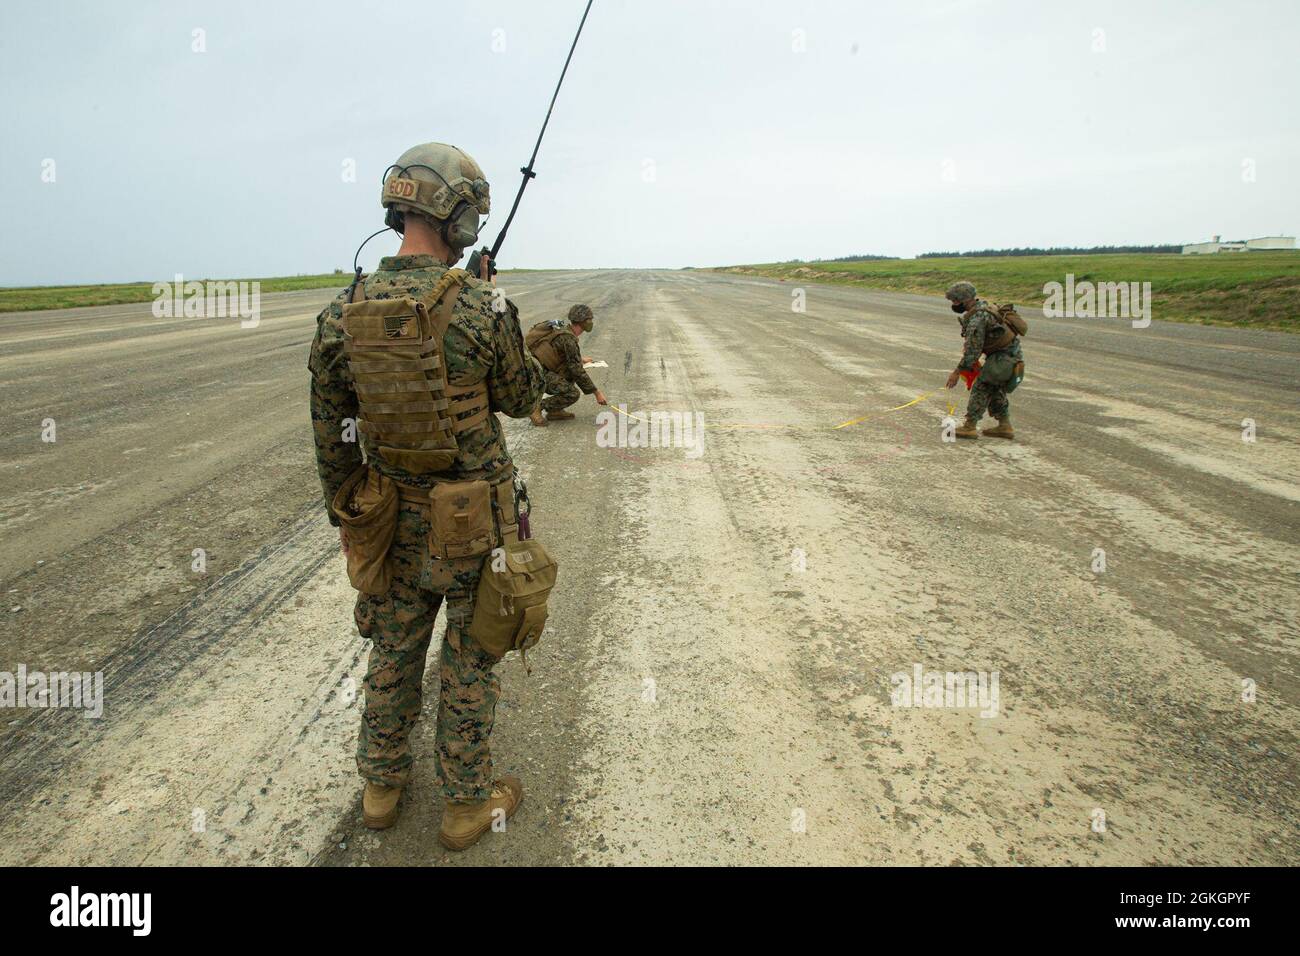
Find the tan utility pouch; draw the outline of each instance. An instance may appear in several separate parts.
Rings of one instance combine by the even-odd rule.
[[[348,544],[347,570],[351,585],[363,594],[385,594],[391,585],[391,573],[387,559],[396,531],[399,505],[397,487],[391,480],[367,466],[362,466],[345,481],[332,501],[332,509],[345,531]]]
[[[491,551],[495,539],[492,506],[491,486],[485,480],[456,482],[439,482],[432,491],[430,513],[430,552],[434,559],[450,559],[472,557],[486,554]]]
[[[487,653],[499,658],[512,650],[525,651],[538,643],[547,618],[547,599],[556,579],[558,566],[538,540],[530,538],[522,541],[507,541],[499,551],[494,551],[485,562],[477,590],[474,610],[468,633]]]

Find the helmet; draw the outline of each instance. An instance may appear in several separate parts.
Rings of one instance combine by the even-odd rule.
[[[964,302],[976,298],[976,290],[974,285],[967,281],[960,281],[951,285],[945,294],[948,299],[953,302]]]
[[[569,311],[567,317],[571,324],[583,327],[585,331],[591,332],[594,322],[594,316],[590,307],[584,304],[575,304]]]
[[[404,216],[409,213],[422,215],[434,221],[448,245],[454,250],[462,251],[476,242],[480,228],[479,215],[487,215],[490,210],[489,186],[479,165],[468,155],[454,146],[440,143],[426,143],[408,149],[385,171],[381,203],[386,210],[385,224],[400,232],[404,230]]]

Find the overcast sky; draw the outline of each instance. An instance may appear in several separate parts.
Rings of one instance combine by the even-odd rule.
[[[1295,69],[1300,3],[1277,2],[1053,2],[1006,0],[863,2],[596,0],[501,260],[504,267],[683,266],[991,247],[1175,242],[1295,232],[1300,222],[1300,82]],[[1,285],[268,276],[348,269],[357,243],[381,224],[380,174],[405,148],[429,140],[455,143],[479,160],[492,184],[494,209],[486,238],[503,222],[582,10],[583,0],[499,0],[495,2],[28,2],[7,5],[0,45],[4,132],[0,139]],[[397,247],[390,233],[362,253],[366,268]]]

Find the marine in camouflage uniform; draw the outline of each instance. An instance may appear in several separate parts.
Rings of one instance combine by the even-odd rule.
[[[545,397],[532,417],[534,424],[543,424],[540,413],[544,411],[548,419],[560,420],[574,417],[566,409],[577,402],[583,394],[596,394],[599,404],[605,404],[603,395],[586,372],[579,342],[573,330],[590,332],[594,325],[594,317],[590,307],[578,303],[568,311],[568,333],[555,336],[548,341],[560,360],[558,370],[543,366]]]
[[[964,344],[961,359],[949,379],[948,387],[955,386],[959,373],[973,371],[979,363],[982,353],[987,358],[971,389],[964,421],[954,434],[962,438],[976,438],[979,421],[987,411],[998,421],[998,427],[983,430],[985,435],[1010,439],[1015,435],[1011,425],[1008,393],[1018,385],[1014,370],[1024,360],[1019,336],[1015,336],[1007,347],[985,353],[987,342],[999,337],[1004,327],[993,310],[986,301],[977,297],[975,287],[970,282],[957,282],[948,289],[946,296],[952,303],[953,311],[960,313],[960,324]]]
[[[435,561],[428,556],[429,512],[403,499],[400,506],[397,533],[389,553],[394,575],[387,595],[358,595],[354,614],[360,634],[373,642],[365,680],[365,705],[357,753],[358,768],[365,780],[403,787],[410,771],[409,733],[420,715],[425,658],[439,606],[447,599],[447,628],[440,655],[440,680],[436,748],[443,797],[460,801],[487,799],[493,772],[488,744],[498,693],[495,661],[465,636],[483,557]],[[515,312],[493,310],[491,286],[470,277],[461,288],[443,345],[449,381],[460,386],[486,380],[492,411],[526,418],[541,394],[540,366],[525,353]],[[327,505],[362,460],[358,443],[343,440],[345,419],[357,420],[358,406],[354,385],[343,353],[342,308],[347,300],[345,291],[321,312],[309,364],[312,373],[311,406],[319,472]],[[459,452],[450,471],[436,475],[411,475],[367,450],[369,466],[404,484],[431,488],[436,481],[485,480],[494,484],[512,477],[513,465],[496,416],[491,414],[480,427],[458,436]],[[429,255],[385,257],[364,285],[366,299],[426,296],[448,269]]]
[[[403,497],[399,503],[396,533],[390,549],[391,585],[385,594],[358,594],[354,615],[360,634],[372,642],[365,679],[365,699],[356,757],[361,777],[379,789],[404,787],[412,765],[408,736],[420,715],[426,654],[439,608],[446,601],[446,629],[440,652],[440,683],[435,751],[442,796],[461,805],[495,796],[489,742],[499,690],[494,659],[466,635],[483,556],[445,560],[429,555],[429,509]],[[515,469],[495,413],[456,436],[457,454],[446,472],[411,474],[376,454],[371,438],[363,433],[353,442],[359,410],[355,384],[344,352],[343,311],[351,290],[345,290],[320,313],[309,360],[311,379],[310,402],[319,475],[331,524],[339,525],[331,505],[342,484],[365,460],[371,469],[408,486],[431,489],[437,482],[481,479],[493,484],[511,479]],[[525,350],[514,304],[494,308],[494,289],[489,283],[464,275],[442,343],[449,387],[486,383],[490,411],[518,418],[527,417],[542,395],[541,367]],[[367,300],[407,297],[423,300],[449,270],[443,260],[424,254],[387,256],[363,283]],[[394,820],[398,790],[390,791]]]

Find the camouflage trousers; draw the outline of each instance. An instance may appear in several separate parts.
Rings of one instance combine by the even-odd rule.
[[[1009,400],[1004,387],[984,382],[981,375],[973,384],[966,411],[966,417],[977,422],[988,410],[994,418],[1001,419],[1009,415]]]
[[[364,705],[357,750],[357,767],[365,780],[399,787],[406,784],[412,765],[409,736],[421,714],[426,656],[438,610],[446,597],[446,627],[440,653],[436,743],[436,761],[443,798],[470,802],[490,797],[494,770],[489,747],[500,683],[492,671],[498,660],[480,649],[465,632],[472,615],[474,596],[483,561],[482,557],[446,561],[429,559],[427,541],[429,526],[427,513],[403,500],[390,556],[394,576],[386,595],[358,595],[354,614],[360,634],[372,642],[364,684]]]
[[[1012,370],[1015,364],[1024,361],[1018,338],[1010,348],[986,357],[983,368],[972,387],[966,411],[966,417],[977,422],[987,411],[995,418],[1000,420],[1009,416],[1009,392],[1019,385],[1012,381]]]
[[[561,374],[544,369],[544,390],[546,396],[541,403],[542,409],[547,412],[564,410],[579,401],[581,394],[580,389],[573,383],[564,378]]]

